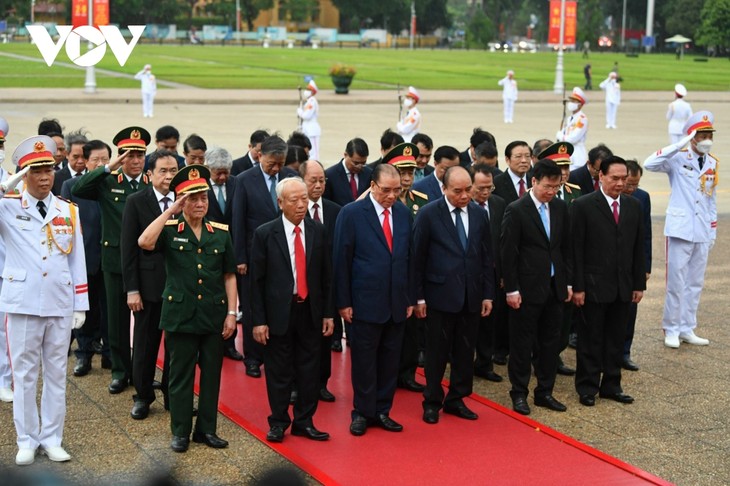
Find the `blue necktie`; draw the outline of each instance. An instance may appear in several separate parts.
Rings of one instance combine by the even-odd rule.
[[[418,167],[415,171],[415,176],[414,180],[417,181],[418,181],[424,178],[424,169],[420,169]]]
[[[464,250],[466,251],[468,242],[466,233],[464,225],[461,216],[461,209],[456,207],[453,211],[455,218],[455,224],[458,236]]]
[[[223,193],[223,187],[222,185],[218,185],[218,190],[217,201],[221,210],[222,213],[225,213],[226,203]]]
[[[276,190],[276,186],[277,182],[276,175],[271,175],[270,178],[270,192],[272,199],[273,204],[275,209],[278,209]]]
[[[549,241],[550,239],[550,225],[548,219],[546,203],[542,203],[539,208],[539,211],[542,222]],[[554,275],[554,266],[551,262],[551,277],[555,276]]]

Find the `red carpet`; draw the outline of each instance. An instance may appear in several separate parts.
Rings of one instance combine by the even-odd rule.
[[[466,404],[479,415],[479,421],[469,421],[442,414],[438,425],[427,425],[422,420],[421,394],[398,390],[391,416],[404,425],[403,433],[390,433],[378,428],[370,428],[363,437],[354,437],[349,432],[352,392],[349,377],[349,358],[346,350],[341,354],[333,353],[333,375],[328,386],[338,399],[333,403],[320,403],[314,419],[316,428],[330,433],[331,439],[326,442],[316,442],[287,433],[282,444],[269,444],[265,439],[269,411],[264,379],[246,377],[242,363],[224,359],[219,409],[222,413],[324,484],[366,485],[493,484],[609,484],[614,485],[670,483],[585,445],[477,395],[471,395]]]

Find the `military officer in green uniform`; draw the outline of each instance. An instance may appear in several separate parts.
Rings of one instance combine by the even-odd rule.
[[[574,148],[572,144],[568,142],[556,142],[543,150],[538,156],[538,160],[545,159],[553,160],[560,168],[562,173],[561,186],[556,195],[559,199],[563,199],[570,206],[574,200],[582,195],[580,186],[567,182],[570,175],[571,156],[574,152]],[[573,317],[574,304],[571,302],[564,303],[563,316],[563,324],[561,330],[559,346],[560,352],[567,349]],[[565,365],[561,357],[558,355],[558,364],[557,373],[566,376],[574,376],[575,370]]]
[[[176,195],[175,202],[147,227],[137,241],[143,250],[155,250],[164,252],[167,276],[163,298],[160,327],[165,333],[165,344],[170,356],[169,373],[169,396],[173,452],[186,452],[192,428],[193,392],[196,362],[200,370],[200,389],[197,419],[192,441],[216,448],[225,448],[229,443],[216,435],[217,411],[223,355],[223,340],[232,337],[236,324],[237,291],[236,286],[236,265],[232,244],[227,225],[208,221],[205,217],[208,209],[209,169],[201,165],[193,165],[182,168],[171,181],[170,188]],[[177,219],[170,219],[181,211]]]
[[[103,272],[108,314],[108,334],[112,372],[112,379],[108,389],[111,394],[121,393],[129,384],[132,372],[130,345],[130,311],[123,285],[120,243],[122,227],[122,215],[126,200],[129,195],[147,187],[149,183],[147,176],[142,174],[146,149],[151,139],[149,132],[141,127],[132,126],[121,130],[112,141],[118,148],[118,157],[106,165],[93,170],[82,176],[72,189],[73,196],[98,201],[101,212],[102,238],[101,268]]]

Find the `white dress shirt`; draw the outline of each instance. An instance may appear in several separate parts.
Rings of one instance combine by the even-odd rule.
[[[282,219],[284,227],[290,259],[294,284],[293,289],[293,295],[298,295],[296,263],[295,256],[295,225],[282,215]],[[303,219],[298,226],[301,230],[301,240],[306,256],[305,232]]]

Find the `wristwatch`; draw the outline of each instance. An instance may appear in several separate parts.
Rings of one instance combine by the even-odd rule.
[[[237,316],[237,312],[235,311],[229,311],[228,310],[227,315]]]

